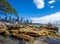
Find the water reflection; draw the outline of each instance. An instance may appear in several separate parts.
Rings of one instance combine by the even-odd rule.
[[[57,34],[60,35],[60,26],[56,26],[58,27],[58,31]]]
[[[60,36],[60,27],[58,27],[58,33]]]
[[[19,40],[19,44],[26,44],[26,42],[25,41]]]

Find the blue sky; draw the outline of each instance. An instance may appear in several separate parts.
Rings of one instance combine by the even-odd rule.
[[[16,9],[20,17],[23,17],[27,19],[33,18],[31,19],[43,17],[49,15],[53,14],[57,12],[60,12],[60,0],[8,0],[8,1],[11,5],[12,7]]]

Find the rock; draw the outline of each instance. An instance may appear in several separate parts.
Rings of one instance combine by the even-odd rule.
[[[18,34],[19,33],[18,30],[11,30],[11,33],[15,33]]]
[[[45,28],[51,30],[58,31],[58,27],[55,26],[51,24],[52,25],[46,24],[44,24],[39,27],[41,28]]]
[[[12,34],[8,33],[10,32],[6,30],[4,33],[5,36],[10,36]]]
[[[12,33],[12,35],[23,40],[28,41],[32,41],[33,43],[34,39],[34,38],[28,35],[24,34],[20,34]]]

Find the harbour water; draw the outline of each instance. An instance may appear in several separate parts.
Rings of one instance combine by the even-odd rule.
[[[58,26],[58,33],[60,36],[60,26]]]

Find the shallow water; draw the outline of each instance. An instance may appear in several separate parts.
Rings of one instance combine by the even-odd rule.
[[[41,38],[36,38],[36,40],[32,43],[28,42],[28,43],[25,41],[14,38],[9,37],[5,37],[0,35],[0,44],[60,44],[60,38],[56,39],[58,38],[51,38],[47,37]]]
[[[60,28],[59,26],[58,33],[60,36]]]
[[[3,44],[25,44],[25,42],[21,40],[14,38],[9,37],[5,37],[0,35],[0,43]]]
[[[60,26],[56,26],[58,27],[58,31],[57,34],[60,35]]]

